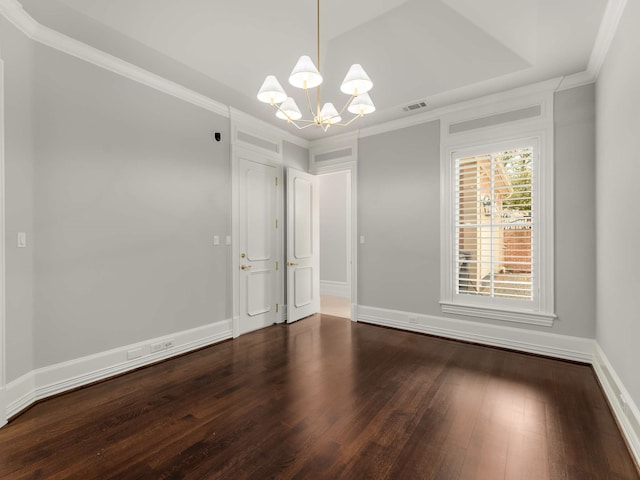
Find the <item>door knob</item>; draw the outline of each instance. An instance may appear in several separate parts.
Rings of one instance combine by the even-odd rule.
[[[249,265],[241,265],[240,269],[241,268],[243,270],[247,270],[251,268],[251,266]]]
[[[299,263],[291,262],[287,262],[287,266],[297,266],[298,264]]]

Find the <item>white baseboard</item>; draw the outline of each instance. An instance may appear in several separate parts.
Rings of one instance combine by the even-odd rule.
[[[6,414],[5,419],[10,418],[17,413],[28,407],[35,402],[36,398],[35,378],[34,371],[32,371],[5,385],[6,401]]]
[[[5,412],[6,410],[5,389],[5,387],[1,387],[0,390],[0,412]],[[5,416],[0,416],[0,428],[6,424],[7,423],[6,418],[3,417]]]
[[[574,337],[511,327],[414,313],[366,306],[358,305],[357,310],[359,321],[411,331],[504,348],[569,360],[591,363],[593,356],[593,340],[580,337]],[[416,320],[410,323],[410,318]]]
[[[603,351],[597,342],[595,342],[593,367],[600,382],[622,432],[626,439],[637,465],[640,466],[640,411],[628,392]]]
[[[326,281],[320,281],[320,294],[334,296],[344,298],[351,298],[351,289],[350,284],[346,282]]]
[[[231,320],[224,320],[212,324],[156,338],[38,369],[28,373],[6,385],[6,418],[12,417],[38,400],[104,379],[162,360],[228,339],[232,338]],[[151,354],[151,344],[173,341],[173,346]],[[128,360],[127,352],[141,348],[142,356]]]

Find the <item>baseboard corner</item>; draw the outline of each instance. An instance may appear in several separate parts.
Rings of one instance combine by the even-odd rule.
[[[597,341],[594,341],[594,356],[593,367],[597,378],[604,392],[605,396],[614,415],[631,453],[634,458],[637,467],[640,471],[640,410],[631,397],[619,376],[608,359],[605,353]]]

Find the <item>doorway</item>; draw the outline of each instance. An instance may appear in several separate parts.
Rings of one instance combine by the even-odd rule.
[[[321,314],[350,319],[352,316],[351,310],[352,286],[352,217],[351,198],[352,174],[351,170],[341,170],[318,175],[320,202],[320,275]]]

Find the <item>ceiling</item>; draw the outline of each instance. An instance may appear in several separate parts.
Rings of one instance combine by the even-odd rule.
[[[453,100],[460,100],[586,70],[606,5],[605,0],[321,0],[321,72],[324,76],[323,101],[333,101],[339,109],[347,98],[338,89],[350,63],[361,63],[375,84],[370,94],[378,109],[375,113],[352,124],[356,128],[411,115],[403,110],[406,105],[425,100],[431,109]],[[313,139],[323,135],[320,129],[312,128],[299,132],[274,117],[270,107],[257,101],[255,96],[266,74],[275,74],[290,95],[303,106],[302,92],[287,84],[289,73],[300,55],[307,54],[315,59],[316,43],[316,0],[229,0],[22,0],[25,10],[43,24],[136,63],[146,68],[150,57],[172,62],[184,71],[176,80],[217,100],[275,124],[307,139]],[[345,130],[334,127],[328,133],[338,133]],[[198,80],[188,80],[185,71]]]

